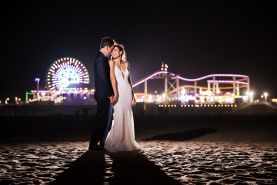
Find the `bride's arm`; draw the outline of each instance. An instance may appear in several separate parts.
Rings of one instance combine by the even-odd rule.
[[[115,65],[113,61],[111,60],[109,61],[110,71],[110,77],[112,85],[112,86],[114,93],[114,100],[117,101],[118,97],[117,81],[115,76],[114,69],[115,66],[113,65]]]
[[[129,73],[128,77],[128,81],[131,87],[132,91],[132,99],[135,100],[134,91],[133,90],[132,83],[130,75],[130,67],[129,62],[126,62]]]

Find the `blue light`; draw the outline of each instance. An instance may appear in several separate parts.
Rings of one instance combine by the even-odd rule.
[[[52,91],[62,91],[75,90],[85,84],[89,84],[89,75],[87,70],[85,66],[79,61],[77,59],[65,57],[57,60],[51,65],[47,74],[47,88]]]

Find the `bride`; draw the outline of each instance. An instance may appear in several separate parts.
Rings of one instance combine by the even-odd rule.
[[[130,78],[129,64],[126,60],[126,56],[124,48],[122,45],[116,44],[112,52],[112,60],[109,61],[110,66],[110,70],[111,76],[116,79],[117,84],[113,85],[113,89],[116,95],[118,92],[118,101],[115,103],[114,108],[113,120],[110,132],[108,134],[107,138],[105,142],[105,149],[110,152],[139,150],[139,144],[135,141],[134,124],[134,120],[133,116],[132,107],[136,102],[134,95]]]

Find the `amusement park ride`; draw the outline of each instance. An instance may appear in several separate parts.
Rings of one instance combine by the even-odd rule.
[[[193,79],[189,78],[185,78],[177,74],[168,71],[168,65],[162,62],[161,70],[156,72],[133,84],[133,88],[140,86],[143,86],[143,91],[141,92],[135,90],[135,95],[137,102],[161,104],[171,102],[179,102],[182,104],[215,104],[217,103],[232,104],[248,103],[253,102],[253,95],[250,90],[250,80],[247,75],[235,74],[212,74]],[[95,104],[93,96],[95,90],[88,87],[90,80],[88,71],[84,65],[77,59],[68,57],[64,57],[57,60],[52,64],[48,70],[46,77],[46,90],[39,90],[39,85],[37,86],[37,90],[33,90],[30,92],[26,92],[26,103],[43,102],[52,102],[55,104]],[[151,80],[156,80],[158,79],[163,81],[164,89],[162,94],[150,94],[148,91],[148,82]],[[39,82],[38,78],[35,82]]]

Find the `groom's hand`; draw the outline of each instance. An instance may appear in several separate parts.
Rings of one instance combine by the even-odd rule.
[[[113,104],[114,98],[114,96],[110,96],[109,99],[110,99],[110,103]]]

